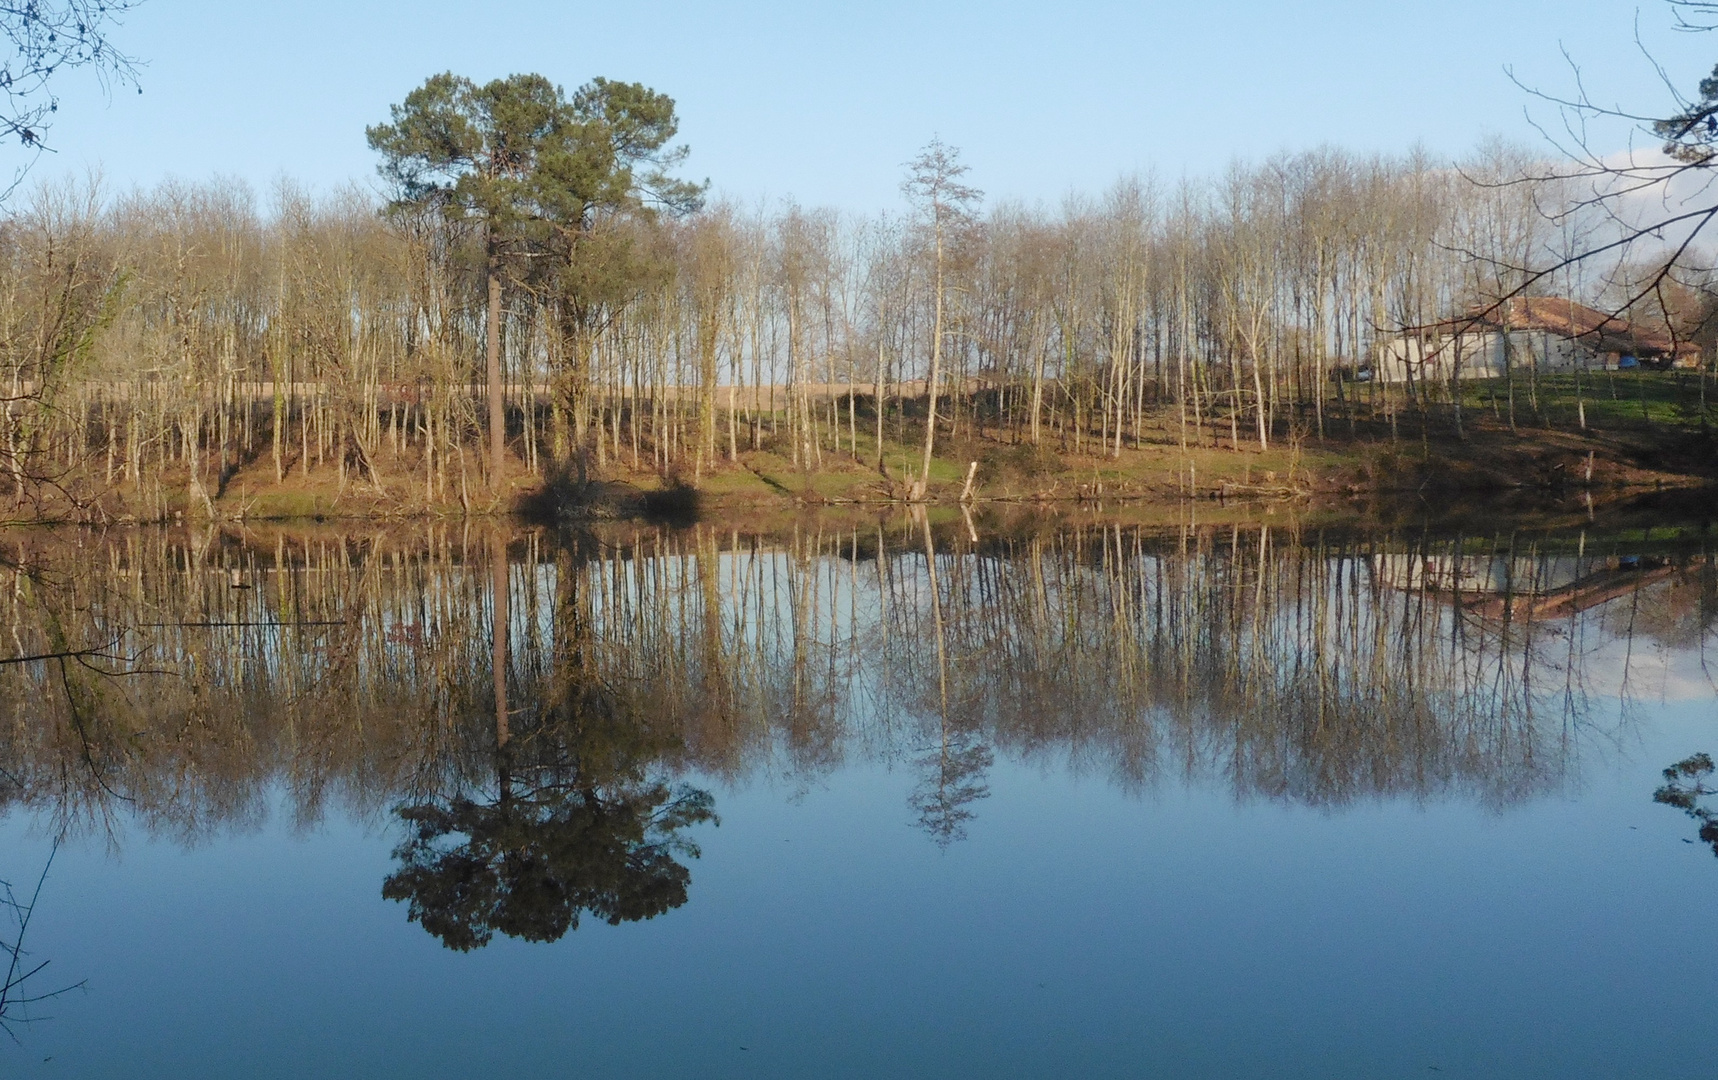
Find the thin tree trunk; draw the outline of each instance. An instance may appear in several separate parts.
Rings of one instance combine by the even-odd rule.
[[[941,370],[944,307],[943,238],[939,224],[936,240],[936,273],[931,366],[929,371],[925,442],[921,475],[916,482],[914,494],[918,498],[923,498],[927,490],[934,448],[937,400]]]
[[[498,254],[495,239],[490,237],[487,272],[488,303],[486,335],[486,364],[491,467],[490,484],[492,490],[499,491],[502,485],[505,447],[505,409],[503,393],[500,328],[502,313],[502,294]]]

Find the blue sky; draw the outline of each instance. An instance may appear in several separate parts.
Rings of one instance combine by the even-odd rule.
[[[863,211],[895,205],[902,162],[935,133],[964,150],[977,185],[996,197],[1054,201],[1070,190],[1098,191],[1126,171],[1153,170],[1162,177],[1215,173],[1228,162],[1329,143],[1362,151],[1400,151],[1420,142],[1436,153],[1461,153],[1487,134],[1538,140],[1522,113],[1530,101],[1503,73],[1559,91],[1573,85],[1560,48],[1579,61],[1596,97],[1660,109],[1668,94],[1632,40],[1637,16],[1654,54],[1682,86],[1692,87],[1718,57],[1718,34],[1674,34],[1664,4],[1481,2],[962,3],[934,0],[846,3],[529,2],[148,0],[116,34],[122,46],[145,61],[142,93],[103,95],[92,79],[73,73],[61,83],[62,110],[40,171],[51,175],[98,165],[113,187],[152,183],[164,177],[240,176],[264,191],[283,172],[322,189],[375,175],[362,131],[427,75],[448,69],[479,79],[537,70],[571,88],[594,75],[645,82],[679,100],[691,174],[738,198],[781,197]],[[1604,132],[1605,150],[1620,145],[1621,134]]]

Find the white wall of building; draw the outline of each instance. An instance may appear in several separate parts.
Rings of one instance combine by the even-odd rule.
[[[1412,377],[1414,381],[1448,382],[1451,367],[1460,357],[1459,379],[1502,377],[1505,373],[1505,355],[1511,355],[1516,370],[1536,369],[1543,372],[1603,369],[1604,355],[1583,344],[1547,331],[1527,330],[1509,333],[1510,350],[1506,353],[1503,334],[1498,330],[1426,339],[1415,336],[1401,336],[1384,340],[1376,349],[1375,376],[1384,382],[1401,383]]]

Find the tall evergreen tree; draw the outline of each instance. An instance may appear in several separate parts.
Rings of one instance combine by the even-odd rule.
[[[432,76],[391,109],[391,122],[366,129],[370,146],[384,156],[379,171],[396,186],[395,206],[435,204],[452,220],[467,221],[481,228],[488,305],[486,363],[492,486],[499,483],[505,458],[504,392],[500,337],[503,273],[511,257],[544,255],[566,267],[577,261],[581,241],[604,212],[651,211],[659,205],[678,210],[695,207],[703,188],[670,178],[667,172],[684,158],[685,148],[665,149],[677,130],[673,99],[637,84],[594,79],[571,98],[541,74],[514,75],[480,85],[450,72]]]

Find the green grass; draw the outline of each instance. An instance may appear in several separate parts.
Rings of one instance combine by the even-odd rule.
[[[1514,414],[1518,425],[1544,423],[1561,428],[1578,428],[1583,407],[1587,427],[1608,430],[1674,426],[1699,428],[1702,418],[1701,393],[1702,373],[1691,371],[1634,371],[1542,374],[1530,380],[1524,372],[1514,378]],[[1509,414],[1509,384],[1501,378],[1462,383],[1463,407],[1506,421]],[[1718,382],[1706,375],[1706,423],[1718,425]]]

